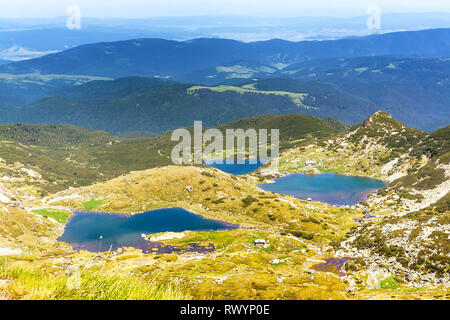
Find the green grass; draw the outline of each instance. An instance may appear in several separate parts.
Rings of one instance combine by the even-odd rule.
[[[399,288],[400,286],[398,282],[391,276],[383,280],[380,285],[381,289],[394,289],[394,290]]]
[[[45,272],[39,269],[7,268],[0,261],[0,279],[6,279],[12,282],[7,288],[8,295],[13,299],[38,300],[163,300],[190,299],[184,290],[170,282],[164,281],[141,279],[128,275],[120,276],[106,272],[85,270],[80,272],[80,276],[79,287],[75,289],[68,285],[71,280],[68,274],[56,272],[55,273]]]
[[[216,250],[220,250],[226,248],[231,245],[235,242],[241,237],[246,235],[241,231],[218,231],[216,232],[186,232],[187,236],[185,238],[173,240],[173,243],[179,244],[198,243],[208,243],[212,242],[215,246]]]
[[[325,173],[344,173],[345,171],[345,167],[342,166],[331,168],[319,166],[317,166],[317,168],[320,172]]]
[[[67,220],[72,214],[70,211],[57,210],[53,209],[35,209],[37,210],[33,210],[33,212],[46,217],[52,218],[58,222],[64,224]]]
[[[222,92],[231,91],[236,92],[241,94],[249,93],[253,93],[267,95],[277,95],[286,96],[290,98],[293,103],[300,107],[309,108],[309,107],[303,104],[303,101],[307,95],[306,93],[296,93],[285,91],[265,91],[252,89],[249,87],[239,87],[233,86],[221,85],[216,87],[198,86],[194,86],[187,89],[187,94],[195,94],[198,90],[205,89],[217,92]]]
[[[83,204],[85,210],[89,211],[101,205],[104,202],[101,200],[97,200],[93,199],[84,203]]]

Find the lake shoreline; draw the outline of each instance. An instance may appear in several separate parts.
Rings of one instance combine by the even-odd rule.
[[[383,183],[389,184],[389,181],[385,179],[373,177],[374,176],[367,176],[355,174],[347,173],[327,172],[312,173],[306,172],[297,172],[279,171],[276,173],[280,176],[276,178],[280,178],[293,174],[302,174],[310,176],[313,176],[325,174],[331,174],[348,177],[354,177],[365,178],[385,182]],[[251,173],[256,173],[256,171]],[[258,169],[259,170],[262,168]]]
[[[301,173],[290,173],[274,178],[269,181],[258,184],[258,187],[265,191],[273,192],[282,195],[295,197],[300,200],[310,200],[320,202],[339,207],[352,206],[359,204],[368,200],[370,196],[387,185],[384,181],[377,179],[367,177],[355,176],[332,173],[311,174]],[[318,180],[313,182],[307,180],[301,181],[305,177],[316,177],[320,179],[324,177],[329,177],[332,179],[338,177],[348,179],[348,182],[336,180],[334,181],[322,181]],[[379,183],[379,186],[368,186],[367,182],[375,184]],[[348,197],[339,194],[347,191]],[[330,183],[335,185],[330,188]],[[298,176],[298,181],[294,180]],[[324,183],[321,187],[320,183]],[[327,195],[328,199],[324,199]]]
[[[164,208],[158,208],[146,211],[141,212],[125,213],[114,213],[110,212],[92,211],[73,209],[71,210],[73,214],[69,218],[66,223],[66,226],[72,218],[77,214],[92,214],[105,215],[120,216],[130,218],[137,215],[148,214],[152,213],[154,211],[164,210],[179,209],[184,210],[188,212],[193,215],[197,216],[205,220],[217,222],[230,227],[238,226],[237,230],[238,229],[243,228],[238,224],[236,224],[222,220],[210,218],[208,218],[198,213],[192,211],[188,209],[181,207],[168,207]]]
[[[180,207],[172,207],[147,211],[139,213],[121,213],[97,212],[72,209],[73,214],[68,220],[61,235],[56,241],[68,243],[75,250],[86,250],[94,252],[101,252],[101,246],[107,245],[114,250],[126,247],[132,247],[148,253],[154,250],[165,253],[176,251],[209,252],[215,248],[198,248],[195,243],[187,246],[191,249],[182,249],[165,245],[160,242],[152,242],[143,237],[156,233],[193,231],[198,232],[209,232],[230,231],[242,229],[241,225],[215,219],[210,219],[199,214]],[[97,243],[100,247],[96,249]]]

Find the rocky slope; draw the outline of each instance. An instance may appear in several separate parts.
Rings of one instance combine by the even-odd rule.
[[[355,207],[365,208],[369,218],[360,220],[361,225],[352,231],[335,254],[339,257],[352,257],[346,265],[348,270],[368,270],[385,278],[392,277],[415,286],[449,284],[448,272],[450,267],[449,250],[450,223],[449,218],[450,162],[450,127],[443,128],[431,134],[407,127],[383,112],[378,112],[359,125],[352,128],[350,132],[331,139],[319,140],[314,144],[287,151],[281,157],[282,171],[314,173],[327,172],[368,176],[385,180],[389,184],[377,193],[369,197],[368,201]],[[305,160],[316,160],[319,165],[314,168],[309,168],[304,166]]]
[[[364,262],[364,268],[380,274],[387,273],[413,286],[419,287],[431,284],[450,284],[450,260],[449,256],[450,252],[449,236],[450,232],[450,214],[449,210],[450,192],[446,196],[433,205],[425,209],[408,213],[402,216],[395,215],[387,216],[381,219],[374,219],[373,223],[366,223],[354,231],[351,237],[342,243],[345,251],[340,251],[337,255],[344,255],[357,261],[362,258]],[[362,266],[356,263],[357,268]],[[352,264],[350,268],[356,266]]]
[[[448,127],[437,131],[430,135],[422,131],[407,127],[384,112],[380,111],[365,120],[362,124],[352,127],[349,133],[342,134],[330,139],[317,139],[315,143],[301,146],[287,151],[280,156],[281,172],[302,172],[309,173],[332,172],[343,174],[366,176],[383,180],[388,182],[388,186],[369,199],[368,206],[376,206],[379,210],[383,208],[388,211],[405,212],[424,208],[442,198],[448,189],[450,179],[448,145],[449,136]],[[315,160],[318,165],[312,168],[304,166],[307,160]]]

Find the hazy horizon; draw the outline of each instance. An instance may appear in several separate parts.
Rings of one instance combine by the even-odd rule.
[[[312,18],[321,18],[350,19],[359,18],[369,16],[365,13],[344,17],[339,15],[313,15],[315,14],[308,15],[290,16],[280,17],[276,16],[270,17],[254,15],[234,14],[201,15],[180,15],[174,16],[166,15],[147,17],[104,17],[88,16],[84,15],[82,19],[109,20],[144,20],[161,19],[192,18],[213,18],[222,17],[249,18],[272,19],[274,20],[279,19]],[[434,11],[424,12],[403,12],[399,11],[387,12],[383,12],[383,14],[390,15],[450,15],[450,10],[447,12],[438,12]],[[67,19],[67,15],[63,15],[48,17],[4,17],[0,15],[0,19],[5,20],[28,20],[51,19]]]
[[[371,6],[378,6],[382,13],[450,13],[450,2],[446,0],[412,0],[408,1],[400,0],[379,0],[375,1],[357,0],[342,0],[337,7],[335,0],[324,0],[313,3],[309,1],[295,0],[281,0],[277,1],[269,0],[218,0],[214,1],[204,0],[193,0],[188,3],[183,0],[151,0],[117,0],[113,1],[99,0],[94,3],[87,0],[42,0],[38,1],[24,0],[17,0],[13,2],[6,0],[0,0],[0,18],[13,19],[29,19],[56,18],[66,16],[68,7],[77,6],[81,8],[82,16],[90,18],[107,19],[111,18],[132,19],[141,19],[167,17],[245,16],[275,18],[316,17],[338,17],[349,18],[367,15],[367,8]]]
[[[325,0],[313,2],[301,0],[217,0],[213,1],[193,0],[188,3],[183,0],[118,0],[112,1],[100,0],[93,2],[86,0],[17,0],[13,3],[9,0],[0,0],[0,33],[0,59],[11,61],[26,60],[89,43],[118,41],[139,38],[159,38],[182,41],[200,38],[214,38],[231,39],[246,42],[280,39],[292,41],[317,40],[331,40],[354,36],[361,36],[400,31],[410,31],[450,27],[450,1],[436,0],[425,1],[413,0],[409,1],[399,0],[343,0],[337,5],[333,0]],[[38,35],[44,38],[38,41]]]

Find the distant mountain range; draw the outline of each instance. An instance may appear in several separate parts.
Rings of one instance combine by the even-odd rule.
[[[67,17],[63,17],[40,19],[0,19],[0,60],[5,53],[13,59],[18,58],[23,59],[45,54],[45,52],[66,50],[83,44],[141,38],[161,38],[173,40],[184,40],[202,37],[229,38],[244,41],[260,41],[270,39],[283,39],[292,41],[307,40],[329,40],[352,36],[360,36],[375,33],[387,33],[401,30],[406,31],[450,27],[450,13],[383,13],[381,30],[367,30],[366,22],[368,17],[364,11],[354,11],[354,17],[340,17],[332,17],[340,14],[334,10],[331,14],[319,16],[304,16],[287,18],[239,16],[204,16],[164,17],[145,19],[98,19],[86,17],[81,18],[81,30],[70,30],[66,28]],[[12,48],[20,48],[21,52],[17,55],[8,50]]]
[[[323,60],[290,66],[278,73],[279,76],[296,78],[294,79],[331,83],[344,92],[365,99],[379,106],[410,126],[416,127],[431,132],[450,123],[449,103],[450,99],[450,58],[434,58],[398,59],[386,57],[366,57],[364,58]]]
[[[278,115],[299,112],[323,118],[332,118],[352,124],[359,122],[378,110],[385,110],[409,126],[431,132],[448,124],[450,119],[448,104],[450,100],[450,28],[410,32],[403,32],[331,41],[312,41],[294,42],[275,40],[248,43],[221,39],[198,39],[182,42],[159,39],[142,39],[85,45],[39,58],[0,65],[0,106],[3,110],[0,121],[5,122],[52,123],[66,123],[109,132],[134,136],[159,134],[164,131],[191,125],[194,120],[203,120],[208,127],[241,118],[269,114]]]
[[[209,68],[224,66],[244,61],[250,63],[264,65],[277,69],[281,69],[289,65],[315,59],[346,58],[389,55],[404,57],[450,57],[450,29],[436,29],[412,32],[401,32],[356,38],[349,38],[331,41],[312,41],[292,42],[281,40],[274,40],[246,43],[232,40],[203,38],[180,42],[160,39],[139,39],[115,42],[106,42],[84,45],[72,49],[38,58],[8,64],[0,66],[0,72],[15,74],[32,73],[86,75],[114,77],[138,76],[151,77],[167,77],[175,80],[179,78],[185,80],[187,74]]]

